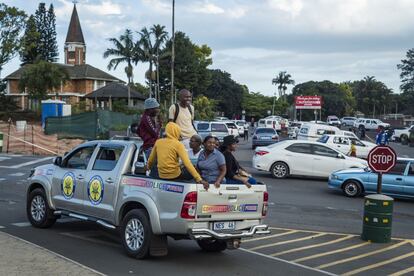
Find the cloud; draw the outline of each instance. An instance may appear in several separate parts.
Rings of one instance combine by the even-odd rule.
[[[222,14],[226,11],[224,9],[214,4],[207,1],[202,2],[196,3],[195,3],[187,9],[189,9],[190,12],[209,14]]]

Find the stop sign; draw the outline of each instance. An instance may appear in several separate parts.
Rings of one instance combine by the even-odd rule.
[[[371,150],[368,155],[368,164],[371,169],[375,172],[380,173],[384,173],[388,172],[395,166],[396,162],[397,156],[394,150],[388,146],[377,146]]]

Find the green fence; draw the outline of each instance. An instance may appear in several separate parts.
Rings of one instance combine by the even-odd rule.
[[[127,115],[122,113],[107,111],[109,110],[100,110],[92,112],[87,112],[75,115],[62,117],[50,117],[46,119],[45,128],[45,134],[58,134],[58,138],[78,138],[90,140],[101,138],[108,138],[109,130],[119,130],[124,129],[126,130],[127,126],[135,122],[139,122],[140,115]]]

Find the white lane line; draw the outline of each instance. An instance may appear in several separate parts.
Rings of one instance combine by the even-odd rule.
[[[25,173],[18,172],[18,173],[9,174],[9,176],[15,176],[19,177],[27,174]]]
[[[4,229],[5,227],[0,225],[0,229]]]
[[[12,223],[12,225],[19,227],[27,227],[31,225],[29,222],[20,222],[18,223]]]
[[[326,271],[325,271],[307,266],[300,264],[296,263],[286,260],[271,256],[257,252],[248,250],[249,249],[242,248],[237,249],[239,250],[267,258],[285,263],[295,266],[303,268],[309,270],[332,276],[336,276],[337,275]]]
[[[0,161],[8,160],[12,158],[9,157],[4,157],[0,156]]]
[[[19,168],[30,165],[46,161],[55,158],[53,157],[46,157],[44,158],[31,161],[16,165],[12,166],[8,167],[10,168],[14,168],[13,169]]]
[[[6,178],[0,178],[0,182],[6,180]]]
[[[74,260],[68,258],[62,255],[50,250],[46,248],[33,243],[18,237],[10,234],[8,233],[4,233],[7,235],[18,240],[27,244],[33,246],[37,248],[45,251],[56,256],[61,258],[65,260],[81,267],[97,274],[103,276],[106,275],[94,269],[80,263]]]

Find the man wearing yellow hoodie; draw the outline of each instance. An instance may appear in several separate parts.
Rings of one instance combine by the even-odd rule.
[[[193,177],[197,183],[203,184],[204,188],[208,189],[209,185],[205,180],[203,180],[190,161],[188,154],[183,144],[179,140],[181,133],[180,127],[176,123],[170,122],[166,126],[166,138],[158,139],[155,144],[152,150],[148,161],[147,168],[151,168],[156,159],[158,164],[157,164],[159,176],[161,179],[170,180],[186,180],[180,167],[179,158],[183,161],[182,162],[187,170]]]

